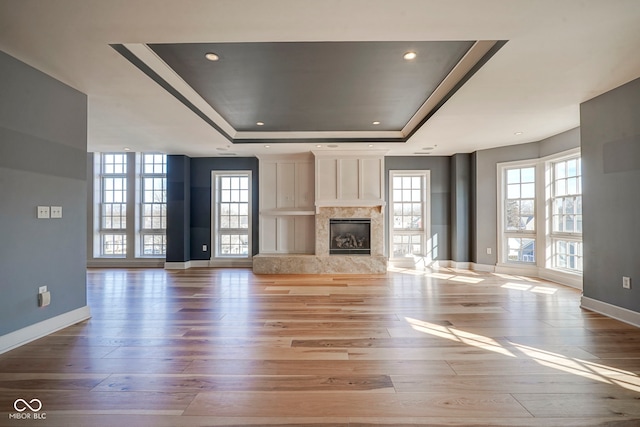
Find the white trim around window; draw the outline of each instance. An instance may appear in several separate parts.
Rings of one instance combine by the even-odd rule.
[[[213,267],[239,267],[252,265],[252,170],[243,170],[241,171],[212,171],[211,218],[211,257],[209,265]]]
[[[389,170],[389,202],[387,206],[389,235],[388,250],[390,263],[397,267],[408,267],[412,268],[429,266],[438,256],[438,249],[437,236],[431,237],[430,194],[430,170]]]

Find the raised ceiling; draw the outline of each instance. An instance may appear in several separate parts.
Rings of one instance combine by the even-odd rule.
[[[579,126],[579,104],[640,76],[640,0],[532,0],[329,0],[310,3],[293,0],[162,0],[55,0],[0,0],[0,49],[88,95],[88,146],[91,151],[121,151],[125,146],[137,151],[156,151],[197,156],[228,154],[243,156],[270,153],[296,153],[319,149],[385,149],[392,155],[447,155],[539,140]],[[480,62],[433,107],[422,104],[404,127],[399,127],[428,94],[413,92],[395,98],[386,89],[416,78],[427,92],[432,76],[425,70],[399,78],[407,63],[385,49],[399,47],[403,52],[407,41],[418,46],[462,46],[469,43],[505,41]],[[269,52],[250,70],[237,69],[210,92],[196,75],[199,68],[231,65],[226,49],[244,49],[248,56],[241,61],[254,61],[256,51],[266,47]],[[194,49],[207,45],[221,49],[219,63],[204,63],[199,57],[194,71],[182,71],[159,46]],[[279,50],[288,47],[307,47],[308,59],[296,61]],[[226,85],[240,84],[242,94],[225,99]],[[368,58],[343,54],[336,47],[365,53]],[[315,73],[322,83],[304,83],[304,77]],[[264,78],[289,76],[274,83],[265,83]],[[300,67],[280,72],[279,67],[293,65]],[[434,62],[445,70],[446,59]],[[261,130],[253,126],[259,121],[266,123]],[[377,129],[369,128],[374,121],[382,122]],[[143,69],[159,76],[151,79]],[[323,139],[338,147],[328,148]],[[418,62],[430,56],[418,55]],[[124,48],[131,57],[121,55]]]
[[[121,44],[114,47],[139,68],[234,143],[263,141],[278,142],[329,140],[340,142],[404,142],[421,125],[495,53],[502,43],[465,41],[411,42],[382,42],[179,43],[148,45],[162,62],[146,60],[148,55],[135,56],[135,52],[145,52],[144,48],[129,49]],[[190,89],[162,78],[153,67],[169,67]],[[209,116],[188,99],[194,92],[216,113]],[[214,61],[206,59],[213,54]]]

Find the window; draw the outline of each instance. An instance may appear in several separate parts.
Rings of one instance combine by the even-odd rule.
[[[572,283],[577,283],[581,279],[564,273],[582,274],[583,267],[581,162],[579,150],[575,149],[567,152],[534,161],[516,162],[501,164],[498,169],[500,210],[499,229],[500,263],[507,265],[524,264],[539,268],[548,269],[547,273]]]
[[[214,172],[215,209],[215,256],[230,258],[248,258],[251,252],[250,235],[251,187],[250,189],[251,172]]]
[[[427,247],[427,238],[428,214],[427,203],[428,171],[391,171],[390,207],[392,212],[391,218],[390,237],[392,258],[400,258],[417,256],[424,257],[429,251]]]
[[[503,194],[505,195],[503,216],[506,241],[506,262],[514,262],[535,263],[536,233],[536,217],[535,213],[536,203],[536,169],[533,165],[525,167],[505,169],[504,174],[505,189]]]
[[[166,252],[166,212],[167,208],[166,199],[166,156],[161,154],[142,154],[140,182],[141,180],[141,227],[140,225],[141,253],[142,256],[164,256]]]
[[[579,157],[574,157],[550,163],[551,181],[550,185],[551,195],[551,235],[552,267],[580,272],[582,271],[583,261],[582,230],[582,205],[581,162]]]
[[[100,237],[100,256],[125,256],[127,248],[126,236],[127,220],[127,156],[123,153],[105,153],[101,157],[100,189],[101,193],[99,239]]]

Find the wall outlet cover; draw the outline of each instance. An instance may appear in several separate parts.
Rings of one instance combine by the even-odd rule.
[[[38,292],[40,294],[47,292],[47,286],[40,286]]]
[[[50,207],[48,206],[38,206],[37,209],[37,218],[42,219],[46,219],[50,218]]]
[[[50,209],[51,209],[50,212],[51,218],[62,218],[62,206],[51,206]]]

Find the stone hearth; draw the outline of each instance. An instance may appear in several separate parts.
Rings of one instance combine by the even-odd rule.
[[[297,255],[293,254],[271,255],[261,254],[253,257],[253,271],[258,274],[385,274],[387,269],[387,260],[384,254],[384,222],[382,206],[375,206],[371,207],[319,207],[315,217],[316,229],[315,237],[316,245],[315,255]],[[371,218],[371,255],[330,255],[330,218]]]

